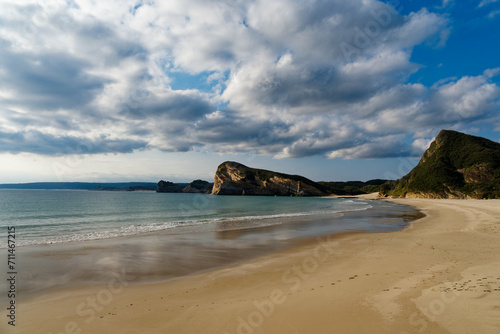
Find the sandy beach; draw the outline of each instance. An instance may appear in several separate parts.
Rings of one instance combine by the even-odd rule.
[[[459,200],[389,199],[394,202],[413,206],[423,211],[427,216],[414,222],[407,228],[399,232],[352,234],[320,238],[286,251],[263,256],[245,263],[157,284],[139,285],[127,281],[125,273],[115,275],[107,285],[79,288],[56,289],[21,301],[17,311],[16,328],[7,325],[5,320],[0,325],[1,333],[177,333],[218,333],[222,334],[245,333],[301,333],[500,333],[500,200]]]

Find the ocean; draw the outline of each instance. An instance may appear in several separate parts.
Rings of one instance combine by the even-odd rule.
[[[178,194],[147,192],[126,192],[75,190],[0,190],[0,229],[5,237],[0,237],[0,250],[4,248],[5,256],[0,256],[0,265],[6,267],[8,227],[15,226],[16,236],[17,262],[22,290],[27,292],[68,285],[97,284],[105,282],[111,275],[125,271],[130,279],[137,282],[162,281],[229,264],[285,249],[299,241],[341,232],[387,232],[401,229],[418,216],[413,208],[385,202],[346,198],[320,197],[279,197],[217,196],[201,194]]]
[[[145,192],[125,192],[74,190],[0,190],[0,228],[6,231],[7,226],[15,226],[18,235],[17,246],[57,243],[111,238],[143,234],[150,232],[206,224],[211,225],[215,229],[222,229],[223,222],[232,222],[231,229],[254,227],[277,223],[270,218],[296,217],[321,214],[335,214],[341,212],[364,210],[373,207],[374,203],[360,200],[325,198],[271,197],[214,196],[201,194],[180,194]],[[6,248],[6,238],[1,238],[0,248]]]

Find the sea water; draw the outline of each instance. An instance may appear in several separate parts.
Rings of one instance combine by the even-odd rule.
[[[81,241],[129,236],[150,232],[189,226],[227,222],[232,222],[232,228],[243,228],[276,223],[272,218],[295,217],[370,209],[374,204],[368,201],[331,198],[268,197],[234,196],[217,196],[197,194],[111,191],[59,190],[0,190],[0,230],[7,230],[7,226],[15,226],[18,238],[17,246],[60,243],[72,241]],[[5,238],[0,238],[0,248],[5,248],[7,242]]]
[[[284,250],[305,239],[316,240],[336,233],[353,232],[385,232],[399,230],[418,217],[413,208],[386,202],[346,198],[320,197],[277,197],[221,196],[199,194],[111,191],[61,190],[0,190],[0,254],[0,267],[7,268],[7,242],[8,228],[14,226],[16,251],[15,265],[19,279],[18,288],[23,296],[43,290],[71,285],[104,284],[119,274],[131,283],[162,281],[244,261],[273,252]],[[0,281],[0,290],[5,290],[7,281]]]

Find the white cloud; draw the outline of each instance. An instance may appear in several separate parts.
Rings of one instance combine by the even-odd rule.
[[[351,148],[343,149],[332,152],[328,155],[328,158],[360,159],[379,158],[409,155],[401,141],[405,138],[401,135],[392,135],[390,136],[379,137],[370,142],[359,145]]]
[[[433,142],[435,138],[428,139],[424,138],[418,138],[413,141],[411,145],[412,151],[416,156],[421,156],[429,147],[432,142]]]
[[[356,1],[328,0],[225,1],[205,0],[136,1],[104,1],[77,0],[69,4],[61,1],[43,3],[4,1],[0,13],[0,132],[0,151],[27,152],[56,155],[65,153],[66,147],[90,140],[96,153],[115,151],[119,152],[155,148],[167,151],[183,151],[207,149],[218,152],[254,152],[273,155],[280,158],[314,155],[373,158],[408,154],[432,133],[415,138],[414,144],[401,142],[407,135],[434,126],[445,126],[472,119],[491,112],[498,103],[498,86],[490,81],[495,71],[486,72],[482,76],[457,79],[428,88],[420,84],[407,84],[407,78],[421,67],[411,61],[413,47],[425,43],[435,46],[443,46],[450,32],[447,19],[425,9],[403,16],[387,3],[373,0]],[[180,75],[199,81],[213,89],[173,89]],[[31,141],[42,138],[51,145],[44,148]],[[24,145],[12,145],[17,139],[24,139]]]
[[[493,11],[488,14],[488,18],[492,19],[498,15],[499,13],[500,15],[500,10],[496,10],[494,11]]]
[[[443,8],[446,7],[454,2],[454,0],[443,0],[442,6]]]
[[[497,2],[499,0],[482,0],[479,5],[479,7],[482,7],[490,4],[493,3]]]

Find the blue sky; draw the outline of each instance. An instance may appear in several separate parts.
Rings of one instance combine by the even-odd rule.
[[[211,179],[218,164],[226,160],[235,160],[251,166],[304,175],[315,180],[361,180],[402,177],[415,165],[426,148],[441,129],[451,129],[485,137],[495,141],[500,141],[500,73],[499,54],[500,2],[495,0],[385,1],[363,0],[235,0],[103,1],[79,0],[19,1],[3,0],[0,6],[0,183],[40,181],[141,181]]]

